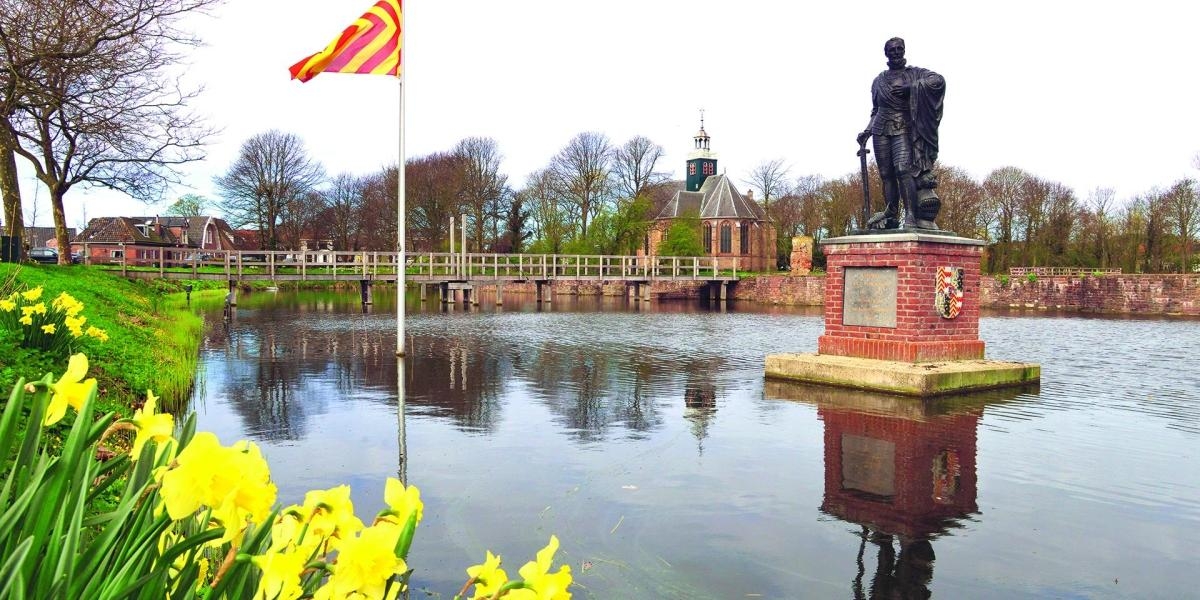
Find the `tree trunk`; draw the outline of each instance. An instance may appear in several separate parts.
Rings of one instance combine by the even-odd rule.
[[[15,236],[18,247],[23,248],[24,220],[14,151],[12,146],[8,144],[11,139],[4,125],[0,124],[0,195],[3,201],[5,230],[4,235]]]
[[[70,241],[68,237],[64,211],[63,198],[65,191],[58,189],[53,189],[50,194],[55,232],[55,236],[58,252],[58,264],[63,265],[70,265],[71,252]]]

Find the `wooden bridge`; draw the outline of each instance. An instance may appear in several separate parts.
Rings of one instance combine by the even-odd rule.
[[[613,283],[625,283],[635,299],[649,300],[649,283],[657,281],[704,281],[713,297],[726,300],[729,286],[739,281],[736,258],[598,255],[460,253],[411,253],[406,254],[405,279],[420,286],[421,299],[425,301],[428,286],[435,286],[444,302],[460,296],[468,302],[478,286],[495,286],[500,304],[504,283],[535,283],[539,302],[548,301],[554,281]],[[120,272],[124,277],[138,279],[195,279],[228,280],[232,290],[238,281],[358,281],[362,286],[364,301],[369,303],[371,284],[397,282],[399,252],[291,251],[228,251],[125,245],[108,257],[91,256],[84,247],[85,262]]]

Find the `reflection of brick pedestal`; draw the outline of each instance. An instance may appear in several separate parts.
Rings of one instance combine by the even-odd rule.
[[[966,413],[934,416],[921,420],[821,407],[817,413],[825,425],[825,493],[821,510],[848,521],[869,526],[881,532],[915,538],[925,538],[938,535],[961,519],[977,511],[976,452],[978,413]]]
[[[967,238],[911,233],[849,236],[823,241],[823,248],[827,258],[827,274],[825,298],[825,334],[818,339],[818,354],[910,362],[983,359],[985,343],[979,339],[979,310],[980,264],[983,242]],[[963,270],[961,306],[954,318],[942,317],[935,306],[938,270],[943,267]]]

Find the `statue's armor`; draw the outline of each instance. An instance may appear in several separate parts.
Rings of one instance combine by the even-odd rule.
[[[873,110],[868,130],[875,136],[905,135],[909,127],[908,123],[911,118],[909,114],[908,81],[910,77],[906,69],[893,70],[889,69],[880,73],[872,83],[872,96]]]

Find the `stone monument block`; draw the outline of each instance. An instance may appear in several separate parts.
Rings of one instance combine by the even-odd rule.
[[[790,260],[790,275],[797,276],[810,274],[812,267],[813,245],[813,238],[808,236],[794,236],[792,239],[792,248]]]

